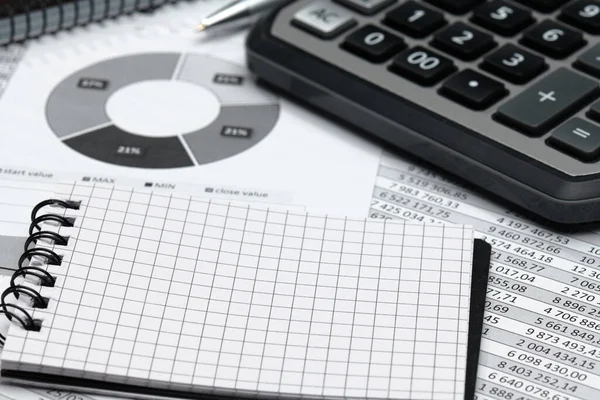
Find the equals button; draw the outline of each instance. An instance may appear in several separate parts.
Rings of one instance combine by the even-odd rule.
[[[597,160],[600,156],[600,127],[596,125],[579,118],[573,118],[554,130],[548,140],[548,144],[574,157],[588,162]]]

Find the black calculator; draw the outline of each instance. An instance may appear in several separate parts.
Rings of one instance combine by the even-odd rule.
[[[551,221],[569,224],[600,221],[600,12],[600,0],[406,0],[299,0],[286,2],[254,26],[247,39],[248,67],[262,80],[288,94],[389,144],[425,160],[481,188]]]

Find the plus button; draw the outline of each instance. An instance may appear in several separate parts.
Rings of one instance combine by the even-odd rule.
[[[548,100],[553,102],[556,101],[555,94],[555,92],[553,91],[548,92],[548,93],[540,91],[539,90],[538,94],[540,97],[539,101],[542,102],[544,102]]]
[[[505,103],[499,108],[495,117],[510,127],[514,127],[531,136],[541,136],[547,133],[564,119],[580,110],[582,104],[592,100],[600,95],[600,86],[598,80],[588,78],[583,75],[574,72],[567,68],[559,68]],[[569,133],[573,137],[579,137],[575,134]]]

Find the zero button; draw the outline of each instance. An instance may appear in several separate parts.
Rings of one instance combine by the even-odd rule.
[[[342,48],[360,57],[372,62],[382,62],[388,59],[406,47],[404,41],[399,37],[391,33],[381,29],[373,25],[366,25],[349,35],[342,44]]]

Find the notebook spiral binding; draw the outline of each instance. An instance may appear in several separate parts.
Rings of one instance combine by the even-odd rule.
[[[29,229],[29,236],[24,243],[24,252],[19,258],[17,271],[11,276],[10,285],[0,296],[0,307],[2,311],[10,321],[16,320],[25,330],[34,331],[39,331],[41,327],[41,321],[34,319],[25,308],[17,304],[7,302],[7,297],[12,294],[18,301],[20,295],[30,296],[32,308],[46,308],[48,304],[48,299],[44,297],[37,291],[28,286],[17,284],[17,278],[29,275],[38,278],[40,287],[54,287],[56,279],[47,271],[39,266],[31,265],[24,266],[25,261],[37,257],[44,258],[47,265],[61,265],[62,257],[55,252],[46,248],[29,246],[43,239],[52,241],[55,245],[64,246],[68,244],[69,238],[55,232],[42,230],[40,223],[52,222],[59,226],[70,227],[74,224],[75,218],[54,214],[45,214],[37,217],[38,211],[44,207],[49,206],[60,207],[64,209],[79,209],[81,202],[66,200],[50,199],[41,202],[34,207],[31,214],[31,223]]]
[[[149,12],[168,4],[173,4],[183,0],[33,0],[9,0],[0,2],[0,27],[0,31],[6,30],[9,35],[0,37],[0,46],[15,43],[25,42],[27,40],[96,22],[100,22],[112,18],[137,12]]]

